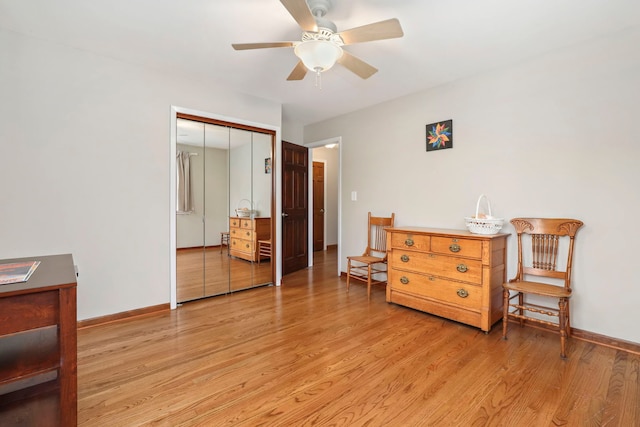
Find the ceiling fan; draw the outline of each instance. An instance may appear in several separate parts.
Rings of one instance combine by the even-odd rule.
[[[362,78],[367,79],[379,70],[342,49],[341,46],[364,42],[396,38],[404,36],[398,19],[390,19],[339,32],[335,24],[324,17],[331,7],[331,0],[280,0],[285,7],[299,25],[303,31],[300,41],[231,44],[235,50],[242,50],[285,47],[293,47],[299,61],[286,80],[303,80],[308,70],[314,72],[318,79],[321,72],[328,70],[337,62]]]

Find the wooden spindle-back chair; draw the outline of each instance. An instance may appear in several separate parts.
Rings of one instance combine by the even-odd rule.
[[[566,358],[566,339],[571,335],[569,299],[572,293],[571,278],[575,235],[584,222],[574,219],[546,218],[515,218],[510,221],[514,226],[517,234],[518,256],[516,277],[503,285],[503,338],[507,339],[508,319],[515,319],[522,325],[528,322],[545,325],[559,332],[561,344],[561,357]],[[547,306],[543,301],[551,298],[557,301],[558,308]],[[543,303],[530,301],[529,295],[536,295]]]
[[[386,239],[386,229],[394,225],[395,214],[393,212],[390,217],[373,217],[369,211],[368,216],[368,239],[367,246],[364,252],[361,256],[351,256],[347,257],[348,261],[347,276],[347,293],[349,290],[351,279],[359,280],[367,283],[367,292],[368,298],[370,298],[372,285],[377,284],[386,283],[387,244]],[[384,280],[379,277],[384,276]]]

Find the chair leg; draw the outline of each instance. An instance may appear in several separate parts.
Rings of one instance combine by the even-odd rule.
[[[351,260],[348,260],[347,277],[347,294],[349,291],[350,282],[351,266]]]
[[[503,289],[503,333],[502,335],[505,340],[507,339],[508,320],[509,306],[509,298],[510,294],[509,290],[505,289]]]
[[[518,295],[519,306],[522,307],[524,304],[524,296],[522,292],[519,292]],[[519,309],[518,314],[523,317],[524,313],[524,309],[520,308]],[[524,325],[524,320],[522,317],[519,318],[520,326],[523,327]]]
[[[566,330],[567,338],[570,338],[571,336],[570,316],[570,300],[566,300]]]
[[[565,349],[567,333],[566,329],[567,323],[566,313],[567,307],[567,302],[566,298],[560,298],[559,303],[559,327],[561,347],[561,357],[566,360],[566,353]]]
[[[367,289],[367,293],[368,299],[370,299],[371,291],[371,284],[372,280],[371,275],[372,277],[371,269],[372,271],[372,265],[370,264],[368,264],[368,270]]]

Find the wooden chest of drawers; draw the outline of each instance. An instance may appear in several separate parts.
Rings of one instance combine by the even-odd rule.
[[[387,302],[403,305],[477,327],[486,332],[502,317],[502,284],[506,278],[506,242],[507,234],[487,235],[473,234],[463,230],[449,230],[418,227],[403,227],[387,229],[388,255],[388,269]]]
[[[269,218],[250,218],[230,217],[229,226],[230,241],[229,244],[230,255],[250,261],[258,261],[258,240],[268,240],[270,236],[271,223]]]

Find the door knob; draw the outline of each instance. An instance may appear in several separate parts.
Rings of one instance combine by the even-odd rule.
[[[283,218],[290,216],[288,214],[283,212],[282,214],[281,214]]]
[[[326,211],[324,209],[320,209],[320,212],[323,213]]]

